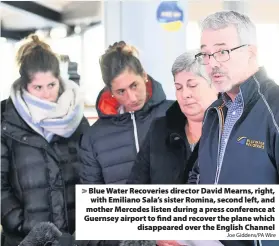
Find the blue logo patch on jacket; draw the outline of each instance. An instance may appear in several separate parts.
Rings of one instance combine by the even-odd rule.
[[[263,141],[259,141],[246,138],[248,137],[241,136],[243,137],[238,137],[237,139],[237,143],[242,144],[240,145],[245,145],[249,147],[263,149],[265,148],[265,144]]]
[[[238,143],[244,145],[246,144],[247,137],[239,137],[237,140]]]

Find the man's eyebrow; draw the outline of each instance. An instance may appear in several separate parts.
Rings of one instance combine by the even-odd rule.
[[[214,46],[223,46],[227,44],[224,43],[218,43],[214,44]]]
[[[227,44],[225,43],[218,43],[214,44],[214,46],[225,46]],[[206,45],[201,45],[201,49],[206,47]]]

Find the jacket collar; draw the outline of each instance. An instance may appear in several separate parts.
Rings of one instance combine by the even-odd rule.
[[[23,144],[26,144],[35,148],[39,148],[43,149],[49,153],[54,159],[58,160],[58,157],[52,148],[50,148],[48,142],[42,137],[38,134],[34,134],[34,132],[25,122],[19,115],[16,110],[11,99],[9,98],[6,102],[5,112],[3,113],[3,117],[1,127],[1,134],[6,135],[15,140]]]
[[[96,107],[98,114],[99,118],[115,118],[120,120],[128,118],[130,118],[130,114],[127,112],[123,114],[119,114],[118,110],[120,105],[119,104],[116,100],[116,99],[112,97],[111,92],[106,87],[101,90],[101,91],[98,96],[96,103]],[[162,103],[166,98],[162,85],[151,77],[152,76],[148,75],[148,81],[146,85],[146,88],[148,97],[146,102],[142,109],[134,113],[137,115],[144,115],[148,114],[150,109]]]
[[[170,131],[170,133],[175,133],[182,134],[183,137],[185,134],[185,125],[187,120],[184,114],[183,114],[177,101],[175,101],[166,112],[166,115],[167,127]]]
[[[15,140],[24,144],[26,144],[35,148],[39,148],[43,149],[55,159],[59,162],[60,158],[56,153],[53,148],[51,148],[49,143],[40,135],[28,126],[22,118],[18,114],[16,109],[13,104],[12,100],[10,98],[6,100],[5,111],[2,115],[1,130],[1,134],[6,135]],[[84,126],[84,125],[88,125],[87,120],[83,117],[82,121],[77,129],[71,137],[71,138],[67,139],[68,145],[69,147],[71,144],[69,140],[74,139],[78,140],[80,138],[80,134]],[[56,135],[55,135],[51,142],[57,141],[62,138]]]
[[[260,67],[258,71],[253,75],[248,78],[245,82],[240,85],[240,92],[242,95],[244,103],[244,107],[246,107],[253,103],[254,101],[258,99],[259,95],[259,91],[264,92],[272,83],[266,72],[265,68],[264,67]],[[219,107],[219,106],[223,105],[224,101],[223,102],[222,96],[219,96],[218,100],[214,102],[213,103],[209,108]]]

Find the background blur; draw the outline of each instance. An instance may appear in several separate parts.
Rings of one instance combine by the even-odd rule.
[[[199,21],[207,15],[213,12],[225,9],[235,10],[249,15],[256,24],[258,35],[258,40],[260,59],[260,63],[265,66],[269,74],[279,85],[279,70],[277,60],[279,53],[278,45],[279,41],[279,0],[218,1],[214,0],[202,0],[178,1],[176,9],[169,10],[174,13],[181,13],[179,20],[180,25],[166,28],[158,18],[158,11],[165,11],[163,16],[168,16],[168,10],[159,8],[161,0],[139,1],[130,0],[122,1],[112,0],[106,1],[70,1],[58,0],[54,1],[27,1],[23,2],[17,1],[2,1],[0,5],[1,27],[0,49],[1,101],[9,96],[10,86],[19,75],[15,63],[15,54],[21,39],[34,32],[48,42],[56,53],[68,57],[62,65],[63,76],[76,80],[80,85],[85,94],[86,100],[86,115],[92,124],[98,118],[94,107],[98,93],[104,87],[101,76],[99,65],[99,58],[103,53],[108,45],[116,41],[123,40],[139,48],[141,60],[147,73],[162,83],[168,98],[174,99],[174,88],[171,73],[171,66],[177,56],[187,49],[199,48]]]

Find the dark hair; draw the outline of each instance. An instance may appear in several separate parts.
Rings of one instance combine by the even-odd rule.
[[[38,36],[34,35],[30,35],[26,40],[27,42],[20,47],[17,53],[16,58],[17,62],[19,66],[19,74],[20,72],[22,86],[26,89],[28,83],[30,83],[34,74],[38,72],[52,72],[53,76],[57,78],[61,81],[60,76],[60,70],[58,57],[54,54],[49,45],[40,40],[39,40]]]
[[[128,69],[132,71],[136,74],[143,76],[144,72],[142,65],[138,58],[138,52],[136,48],[132,46],[128,45],[123,41],[116,42],[112,45],[110,45],[106,51],[102,56],[100,60],[100,66],[103,80],[107,87],[111,88],[111,84],[114,78],[121,74],[124,70]]]

